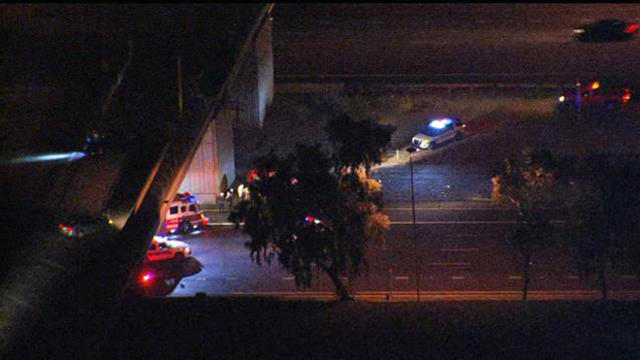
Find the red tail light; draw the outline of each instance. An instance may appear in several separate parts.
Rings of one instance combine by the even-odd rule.
[[[637,31],[640,27],[638,24],[632,23],[633,24],[628,24],[625,29],[624,32],[628,34],[631,34]]]
[[[631,93],[625,93],[622,97],[621,99],[622,103],[626,103],[630,101],[631,99]]]

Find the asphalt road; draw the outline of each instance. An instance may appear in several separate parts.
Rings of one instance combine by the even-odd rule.
[[[572,28],[578,25],[608,18],[617,18],[637,21],[640,17],[640,6],[634,4],[382,4],[279,4],[275,7],[273,38],[276,76],[297,75],[425,75],[444,74],[448,76],[502,74],[529,74],[542,78],[558,74],[589,74],[594,73],[628,75],[630,70],[640,66],[640,58],[635,56],[640,48],[640,41],[595,44],[578,42],[573,39]]]
[[[466,209],[459,207],[445,209],[417,207],[417,243],[413,242],[411,214],[403,203],[388,209],[393,222],[386,244],[372,244],[367,253],[368,269],[352,282],[344,279],[359,298],[371,300],[385,299],[388,292],[396,300],[407,300],[416,294],[416,260],[421,283],[419,288],[425,292],[425,299],[451,299],[466,300],[491,299],[518,300],[522,282],[522,260],[510,250],[506,239],[514,216],[508,212],[489,208]],[[252,262],[243,244],[248,240],[247,236],[229,226],[213,226],[199,234],[188,236],[182,239],[191,245],[195,257],[188,262],[201,264],[199,272],[182,278],[169,296],[192,296],[199,292],[220,295],[249,294],[276,295],[292,298],[332,298],[333,285],[321,271],[311,289],[297,289],[292,276],[281,269],[276,260],[270,265],[259,266]],[[549,250],[535,255],[532,262],[532,297],[540,299],[592,299],[598,296],[596,283],[579,279],[568,255],[558,250]],[[640,281],[631,271],[624,270],[608,278],[611,289],[621,297],[640,295]]]

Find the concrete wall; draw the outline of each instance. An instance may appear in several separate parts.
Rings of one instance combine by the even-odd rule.
[[[234,125],[254,127],[262,127],[267,110],[273,99],[274,83],[272,39],[272,21],[267,20],[253,42],[252,52],[240,62],[241,67],[235,82],[231,85],[229,99],[223,110],[216,118],[211,120],[211,124],[191,163],[186,176],[178,192],[189,192],[197,196],[202,204],[215,204],[219,193],[223,190],[221,186],[225,178],[229,187],[236,178],[233,133]]]
[[[217,195],[222,191],[221,184],[225,175],[229,186],[235,178],[235,169],[232,124],[236,116],[236,111],[227,109],[220,112],[218,116],[212,121],[202,141],[195,154],[185,178],[178,192],[188,192],[197,196],[202,204],[215,204]]]
[[[273,22],[270,18],[264,25],[263,29],[257,36],[255,44],[255,51],[257,59],[257,75],[258,85],[257,90],[258,104],[257,102],[259,126],[262,127],[268,107],[272,103],[274,91],[274,75],[273,58],[272,35],[272,28]]]

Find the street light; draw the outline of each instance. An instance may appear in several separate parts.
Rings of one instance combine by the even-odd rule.
[[[419,259],[417,239],[416,226],[415,204],[414,191],[413,169],[412,158],[412,154],[419,150],[413,147],[410,147],[405,150],[409,153],[411,188],[412,211],[413,223],[413,239],[414,247],[415,265],[416,287],[416,291],[417,301],[420,302],[420,278]]]

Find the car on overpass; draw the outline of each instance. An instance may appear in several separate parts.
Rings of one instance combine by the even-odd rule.
[[[106,216],[94,216],[87,214],[82,214],[70,217],[58,225],[59,232],[63,235],[68,237],[81,238],[91,233],[95,233],[99,232],[112,230],[112,226],[113,222]]]
[[[454,117],[442,117],[428,121],[422,128],[419,133],[412,138],[411,146],[417,149],[435,149],[439,146],[452,140],[461,140],[464,136],[464,130],[466,126],[462,121]]]
[[[615,19],[606,19],[594,23],[581,25],[573,29],[573,32],[577,40],[587,42],[623,41],[632,39],[635,34],[639,29],[639,25],[637,24]]]

